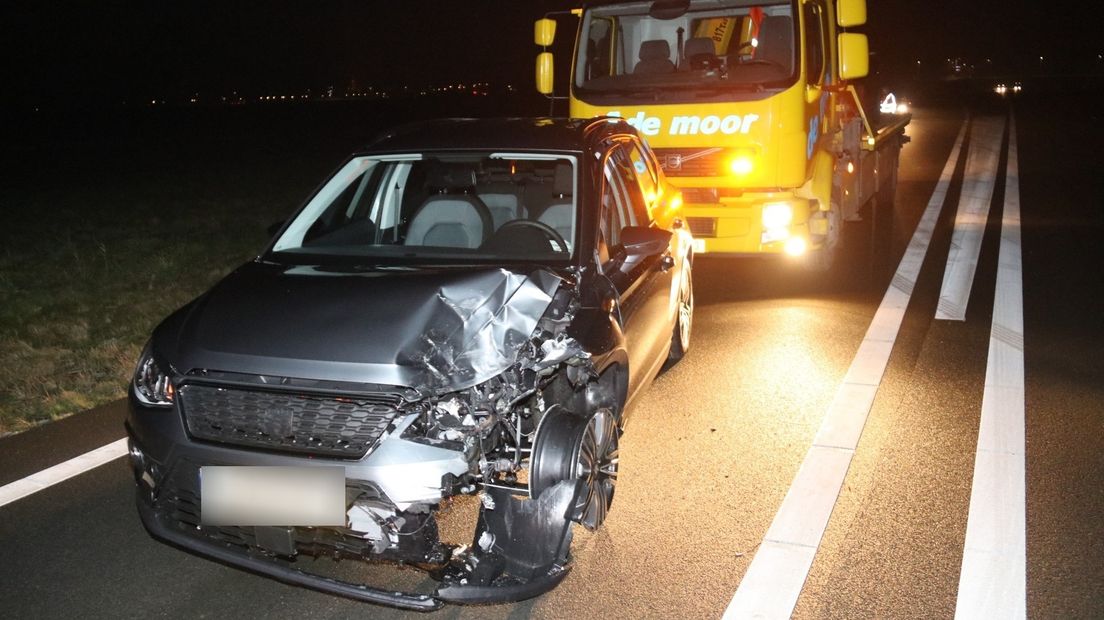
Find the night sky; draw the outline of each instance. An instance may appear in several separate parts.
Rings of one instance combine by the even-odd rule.
[[[530,88],[535,47],[532,43],[532,21],[546,11],[574,5],[563,1],[485,0],[446,3],[441,1],[325,1],[313,2],[205,0],[112,1],[61,3],[44,0],[6,0],[0,13],[3,54],[3,101],[22,105],[93,99],[107,103],[163,97],[186,97],[196,92],[209,96],[228,95],[234,91],[250,96],[348,87],[353,79],[359,87],[439,84],[454,81],[488,81]],[[869,33],[877,65],[886,70],[905,70],[919,58],[930,64],[958,55],[977,63],[988,57],[1007,70],[1044,72],[1086,64],[1104,50],[1089,18],[1073,14],[1071,5],[983,0],[957,1],[869,0],[870,23],[860,31]]]

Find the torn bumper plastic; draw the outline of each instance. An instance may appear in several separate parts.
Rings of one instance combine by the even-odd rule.
[[[487,489],[494,498],[495,508],[482,510],[476,540],[488,532],[492,541],[484,550],[477,545],[463,561],[449,566],[435,594],[421,594],[386,590],[312,574],[298,569],[281,560],[254,554],[240,546],[205,538],[161,518],[147,494],[139,493],[137,504],[142,523],[153,537],[192,552],[290,584],[356,600],[414,611],[428,612],[440,609],[445,603],[476,604],[511,602],[535,597],[556,587],[570,571],[571,523],[566,516],[578,493],[579,483],[563,482],[545,491],[538,500],[518,499],[503,489]]]

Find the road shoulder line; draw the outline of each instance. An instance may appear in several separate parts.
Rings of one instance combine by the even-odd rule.
[[[959,156],[967,125],[964,121],[936,186],[891,282],[828,412],[758,551],[753,559],[724,614],[724,619],[761,618],[788,618],[796,605],[845,479],[848,468],[886,367],[909,301],[912,287],[903,284],[916,281],[935,230]]]
[[[985,118],[975,122],[971,137],[957,213],[935,319],[964,321],[994,190],[999,163],[1004,122],[1003,118]]]
[[[97,467],[125,455],[128,451],[126,437],[113,442],[16,481],[0,487],[0,507],[1,507]]]
[[[1013,116],[1010,126],[1005,192],[993,313],[977,449],[956,607],[955,618],[1026,618],[1026,501],[1023,290],[1019,186],[1015,120]]]

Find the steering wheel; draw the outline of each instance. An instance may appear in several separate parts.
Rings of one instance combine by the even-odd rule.
[[[757,47],[755,44],[754,46],[750,40],[738,46],[736,49],[728,49],[727,56],[735,58],[738,62],[741,57],[748,57],[752,55]]]
[[[741,61],[738,63],[740,66],[759,65],[769,65],[777,67],[782,69],[782,65],[775,61],[763,59],[756,59],[749,59],[751,60]]]
[[[494,233],[497,235],[510,228],[519,228],[528,227],[535,228],[544,234],[548,239],[556,244],[561,250],[555,250],[557,251],[569,252],[569,247],[565,239],[553,228],[545,223],[534,220],[522,219],[515,219],[505,223]]]

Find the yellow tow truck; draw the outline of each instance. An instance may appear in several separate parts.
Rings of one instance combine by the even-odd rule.
[[[646,137],[667,177],[682,191],[684,220],[695,237],[695,252],[728,255],[790,255],[814,270],[831,267],[841,245],[843,221],[857,221],[887,207],[892,211],[900,147],[909,140],[904,131],[911,117],[907,114],[886,114],[888,122],[872,128],[852,81],[867,76],[869,61],[867,36],[850,30],[866,23],[866,0],[659,0],[596,4],[571,11],[579,22],[570,74],[569,113],[572,117],[614,116],[624,118]],[[537,90],[555,100],[553,45],[558,17],[551,13],[535,23],[535,43],[543,48],[536,62]]]

